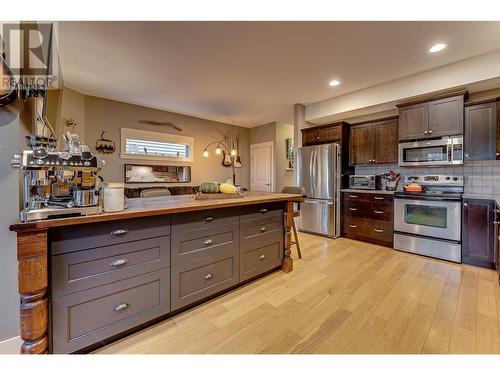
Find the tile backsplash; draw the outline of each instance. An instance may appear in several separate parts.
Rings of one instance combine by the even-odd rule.
[[[396,165],[364,166],[355,167],[355,173],[360,175],[381,174],[392,170],[397,173],[401,174],[403,178],[409,175],[424,175],[428,174],[453,175],[464,175],[465,193],[470,194],[478,194],[483,195],[500,194],[500,161],[495,160],[492,161],[465,162],[464,166],[448,167],[416,168],[400,167]]]

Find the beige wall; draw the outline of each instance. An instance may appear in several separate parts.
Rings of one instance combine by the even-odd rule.
[[[273,122],[256,127],[250,129],[250,144],[255,144],[267,142],[273,142],[273,192],[280,192],[284,186],[293,185],[294,178],[293,171],[287,171],[288,161],[286,158],[286,138],[293,138],[293,134],[294,130],[293,126],[285,123]]]
[[[232,168],[222,166],[221,156],[215,156],[214,147],[209,148],[210,157],[205,159],[202,155],[204,147],[211,142],[219,140],[227,133],[240,140],[241,168],[236,168],[236,182],[244,187],[249,187],[249,129],[193,117],[148,108],[90,96],[85,96],[84,104],[85,110],[85,141],[94,152],[95,144],[100,135],[102,130],[106,131],[105,137],[114,140],[117,146],[117,151],[110,155],[100,155],[101,159],[105,160],[106,164],[101,174],[106,181],[123,181],[123,165],[127,163],[146,164],[166,164],[160,161],[145,161],[130,159],[120,159],[120,127],[133,128],[190,136],[194,137],[194,159],[192,163],[168,163],[179,165],[191,165],[192,179],[190,185],[197,185],[205,181],[224,181],[232,178]],[[168,121],[183,129],[180,133],[168,127],[139,124],[138,120]],[[154,184],[154,186],[169,185],[189,185],[186,183],[180,184]],[[148,184],[132,184],[129,186],[148,186]]]
[[[293,125],[282,123],[276,123],[276,144],[275,151],[276,168],[275,172],[276,180],[276,192],[281,192],[284,186],[294,185],[294,172],[290,170],[287,170],[288,166],[288,161],[286,157],[286,138],[292,138],[293,143],[293,131],[294,133]]]

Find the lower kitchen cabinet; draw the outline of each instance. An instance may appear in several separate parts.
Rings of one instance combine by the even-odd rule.
[[[490,268],[495,268],[495,209],[496,205],[494,201],[484,199],[464,199],[463,205],[462,262]]]
[[[342,209],[343,213],[342,235],[345,237],[390,247],[393,245],[393,196],[389,194],[365,193],[350,193],[343,193]]]
[[[159,318],[172,315],[184,309],[234,287],[241,282],[255,278],[279,267],[283,260],[284,232],[284,205],[280,203],[265,203],[248,206],[181,213],[160,217],[124,220],[96,225],[71,226],[52,230],[50,234],[51,262],[51,353],[67,353],[82,351]],[[84,234],[85,239],[78,235],[79,231]]]

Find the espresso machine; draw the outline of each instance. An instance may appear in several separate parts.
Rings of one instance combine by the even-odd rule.
[[[26,137],[26,142],[29,149],[15,155],[11,162],[12,167],[21,169],[23,173],[23,205],[20,215],[21,221],[29,221],[74,216],[99,214],[101,212],[100,195],[101,178],[98,174],[103,164],[99,163],[97,157],[92,154],[87,146],[80,142],[77,135],[68,133],[64,136],[65,140],[65,149],[57,151],[55,147],[57,142],[55,138],[31,135]]]

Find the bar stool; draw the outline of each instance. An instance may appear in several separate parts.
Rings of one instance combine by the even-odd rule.
[[[300,216],[300,203],[297,203],[297,206],[298,210],[294,210],[293,213],[292,228],[295,240],[294,242],[292,239],[292,245],[296,245],[299,259],[300,258],[302,258],[299,241],[295,222],[295,218]],[[297,186],[284,186],[281,192],[287,194],[298,194],[304,196],[305,194],[305,189],[301,187]]]

